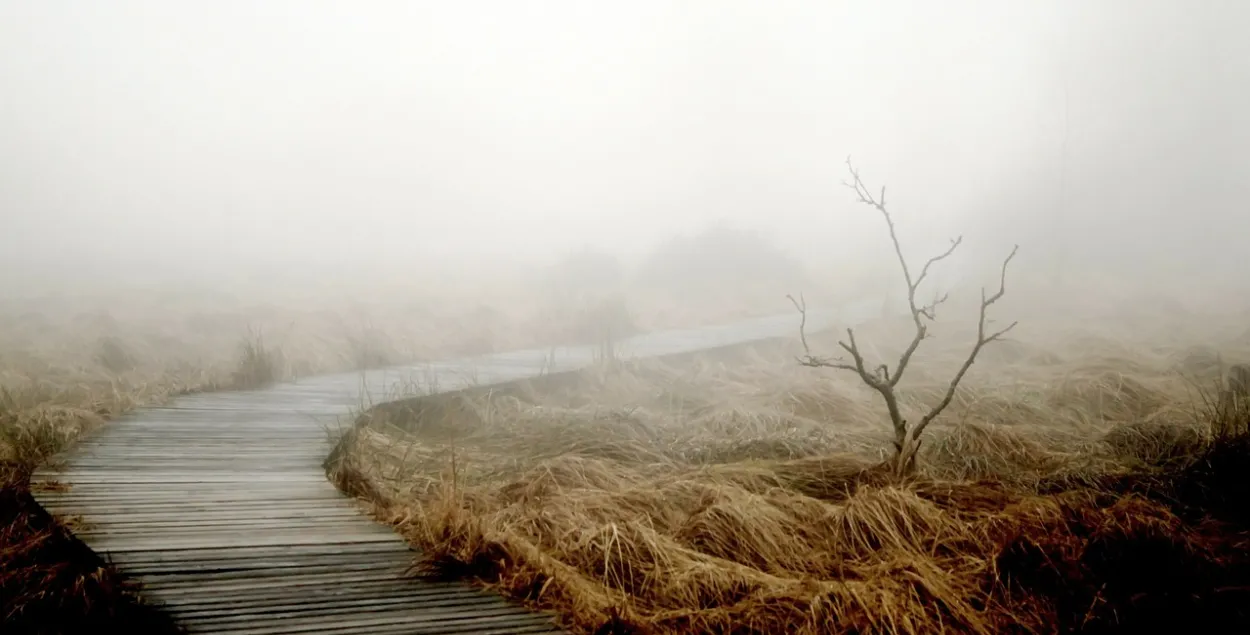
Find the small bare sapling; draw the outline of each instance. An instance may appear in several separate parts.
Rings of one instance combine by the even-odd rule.
[[[951,256],[962,243],[962,237],[955,238],[944,252],[927,260],[917,275],[913,275],[901,248],[893,220],[886,206],[885,187],[875,197],[867,187],[848,157],[846,163],[852,180],[843,184],[855,191],[859,202],[875,208],[885,220],[907,289],[907,299],[910,316],[915,328],[912,339],[893,369],[886,363],[874,364],[865,359],[852,328],[846,330],[846,338],[837,344],[851,358],[817,356],[812,353],[806,334],[807,313],[806,301],[801,297],[787,296],[800,314],[800,337],[805,353],[798,360],[806,366],[817,368],[833,368],[854,372],[867,385],[882,396],[893,427],[895,451],[892,468],[897,476],[913,472],[922,433],[952,401],[959,384],[984,346],[999,339],[1017,325],[1016,321],[997,331],[987,329],[987,310],[1005,294],[1006,269],[1018,250],[1018,244],[1002,262],[998,290],[990,295],[982,288],[976,341],[962,365],[950,382],[943,398],[913,425],[902,414],[896,389],[921,342],[928,337],[928,324],[935,320],[937,308],[948,299],[944,293],[925,305],[917,302],[918,291],[934,265]]]

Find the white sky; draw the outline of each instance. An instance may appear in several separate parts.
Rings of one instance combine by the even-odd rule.
[[[543,260],[584,245],[628,255],[718,219],[761,229],[808,260],[849,262],[882,255],[881,220],[855,204],[839,185],[850,153],[872,185],[887,184],[901,230],[916,243],[939,243],[958,231],[996,257],[1014,241],[1044,252],[1043,234],[1067,231],[1092,236],[1080,249],[1101,254],[1108,240],[1130,237],[1138,255],[1173,241],[1158,257],[1188,262],[1247,226],[1245,206],[1250,11],[1232,0],[978,1],[671,2],[139,1],[0,0],[0,266],[17,278],[60,268],[96,275],[357,263],[366,269],[389,270],[429,260]],[[1067,90],[1067,196],[1058,192]]]

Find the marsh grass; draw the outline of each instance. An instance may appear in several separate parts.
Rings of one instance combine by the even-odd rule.
[[[795,343],[758,346],[678,363],[650,362],[591,369],[553,379],[404,399],[364,411],[336,449],[351,489],[427,555],[414,566],[421,574],[472,579],[536,606],[556,610],[574,632],[899,633],[1101,632],[1180,627],[1218,633],[1249,627],[1245,589],[1250,588],[1250,513],[1245,434],[1217,434],[1228,426],[1192,397],[1192,380],[1176,369],[1176,348],[1135,343],[1118,334],[1077,330],[1043,341],[1027,339],[976,366],[949,412],[924,436],[917,475],[900,480],[881,467],[889,446],[889,425],[860,385],[836,374],[813,373],[794,364]],[[934,342],[901,390],[908,413],[919,411],[941,394],[941,379],[960,357],[958,332]],[[1250,353],[1226,344],[1230,356]]]

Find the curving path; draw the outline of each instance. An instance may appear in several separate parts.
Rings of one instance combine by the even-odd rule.
[[[191,395],[117,419],[82,440],[68,455],[35,474],[31,490],[45,510],[70,520],[76,536],[143,586],[145,598],[162,606],[190,632],[242,633],[559,633],[550,619],[463,584],[415,579],[404,575],[415,555],[392,529],[375,523],[325,479],[321,463],[329,452],[328,434],[350,410],[414,378],[450,391],[473,384],[492,384],[585,367],[593,362],[594,346],[549,350],[533,350],[377,371],[320,376],[257,391]],[[797,315],[790,314],[716,327],[649,334],[620,343],[620,355],[634,358],[673,354],[796,334]],[[838,313],[857,322],[873,314],[878,303],[861,303]],[[833,315],[810,311],[809,328],[814,330]]]

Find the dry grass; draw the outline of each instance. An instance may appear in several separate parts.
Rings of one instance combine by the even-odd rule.
[[[850,376],[802,370],[783,346],[683,364],[652,363],[576,374],[539,390],[522,385],[411,400],[374,409],[345,437],[328,469],[343,489],[374,502],[378,513],[428,554],[418,567],[430,574],[467,576],[535,605],[557,610],[577,633],[1092,632],[1180,628],[1209,633],[1250,627],[1250,522],[1250,478],[1244,434],[1211,438],[1211,415],[1193,395],[1194,382],[1214,381],[1191,367],[1178,371],[1188,347],[1140,330],[1134,335],[1049,325],[1046,331],[1025,332],[975,366],[957,400],[923,440],[919,477],[894,482],[879,467],[889,443],[888,425],[871,395]],[[952,331],[926,344],[901,392],[911,413],[937,398],[967,339]],[[1206,340],[1230,358],[1250,358],[1248,342]],[[860,341],[886,342],[893,324],[864,329]]]
[[[468,571],[536,603],[562,608],[577,626],[668,630],[767,630],[779,623],[820,631],[836,617],[836,629],[928,631],[936,621],[960,631],[998,627],[1008,614],[1043,619],[1036,597],[1002,581],[1002,571],[1038,572],[1000,554],[1063,548],[1045,533],[1074,517],[1114,529],[1122,516],[1102,499],[1046,508],[1037,495],[1158,463],[1168,444],[1102,441],[1115,424],[1136,425],[1143,410],[1159,425],[1190,420],[1176,383],[1157,368],[1188,362],[1195,374],[1205,368],[1201,353],[1184,359],[1175,343],[1156,350],[1104,336],[1070,349],[1039,344],[999,348],[1000,364],[1028,367],[1032,379],[1015,383],[974,372],[975,392],[960,398],[945,430],[936,429],[925,449],[929,472],[919,483],[887,483],[872,469],[885,440],[876,407],[861,386],[795,369],[787,355],[777,352],[680,367],[594,375],[558,394],[518,394],[454,404],[441,421],[401,432],[383,420],[353,432],[327,466],[344,490],[373,500],[445,569]],[[309,296],[182,287],[0,305],[0,454],[5,462],[0,540],[0,602],[4,632],[158,630],[167,627],[139,605],[123,579],[97,561],[28,498],[26,473],[118,413],[186,391],[245,388],[317,373],[593,339],[602,331],[589,316],[610,308],[614,297],[565,306],[517,284],[491,290],[450,282],[449,287],[417,297],[389,289],[358,290],[358,295],[387,301],[361,303],[322,284]],[[662,292],[626,289],[628,310],[617,309],[618,325],[642,330],[704,324],[774,312],[785,301],[768,286],[757,296],[727,294],[694,307]],[[1245,498],[1224,486],[1239,454],[1225,449],[1173,490],[1231,517]],[[918,359],[909,395],[919,403],[936,392],[945,352]],[[1096,592],[1079,586],[1069,603],[1098,605]],[[975,478],[1000,480],[996,486],[963,483]],[[1151,507],[1166,527],[1170,510]],[[1183,333],[1178,342],[1203,342]]]
[[[69,632],[146,629],[151,617],[137,601],[133,588],[76,542],[58,521],[44,514],[28,495],[29,472],[73,444],[83,434],[136,407],[192,391],[254,389],[302,376],[590,339],[598,335],[597,322],[609,317],[634,330],[712,322],[738,310],[734,307],[664,312],[660,297],[631,297],[627,306],[619,302],[569,306],[538,302],[524,288],[500,289],[464,288],[415,296],[390,293],[387,302],[361,303],[324,285],[301,298],[300,290],[226,293],[187,286],[171,289],[107,290],[98,298],[42,298],[19,303],[0,300],[0,508],[0,632]]]

